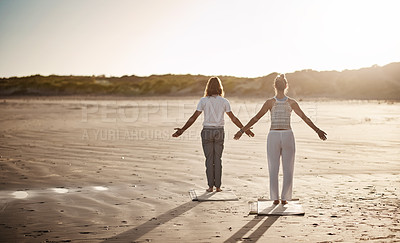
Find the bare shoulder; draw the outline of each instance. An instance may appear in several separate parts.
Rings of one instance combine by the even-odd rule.
[[[275,103],[275,99],[273,98],[269,98],[271,99],[267,99],[264,104],[264,107],[267,107],[268,109],[272,108],[273,104]]]
[[[271,98],[267,99],[265,103],[272,103],[276,100],[274,98]]]
[[[288,102],[293,109],[294,106],[298,106],[298,104],[296,100],[292,98],[288,97]]]

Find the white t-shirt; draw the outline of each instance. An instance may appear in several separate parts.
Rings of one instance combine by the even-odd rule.
[[[206,97],[202,97],[199,102],[197,106],[197,110],[200,111],[204,111],[204,119],[203,126],[216,127],[223,127],[224,125],[224,113],[226,112],[230,112],[231,110],[230,104],[228,100],[220,96],[208,96]]]

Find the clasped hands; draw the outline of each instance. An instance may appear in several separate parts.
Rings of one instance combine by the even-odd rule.
[[[240,139],[240,138],[243,134],[244,133],[240,130],[234,135],[234,139],[236,140]],[[250,137],[254,137],[255,135],[250,129],[252,128],[249,129],[244,132],[245,133]]]
[[[175,128],[173,129],[177,131],[171,136],[175,137],[178,137],[183,134],[184,130],[180,128]],[[246,131],[245,132],[249,137],[253,137],[256,135],[250,130],[251,128]],[[235,134],[234,139],[237,140],[241,137],[243,133],[240,131],[239,131]]]

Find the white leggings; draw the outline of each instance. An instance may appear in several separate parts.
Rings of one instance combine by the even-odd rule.
[[[293,172],[294,173],[295,145],[294,136],[292,130],[270,130],[267,140],[267,153],[268,163],[270,182],[270,200],[279,200],[279,187],[278,178],[280,163],[280,157],[282,157],[283,177],[283,183],[281,197],[282,200],[291,200],[292,198]]]

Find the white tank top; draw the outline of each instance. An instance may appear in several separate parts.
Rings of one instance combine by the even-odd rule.
[[[285,129],[291,129],[290,122],[291,113],[292,109],[288,101],[288,97],[285,97],[285,98],[281,100],[274,97],[275,101],[275,103],[272,108],[271,111],[271,125],[270,129],[272,130]]]

